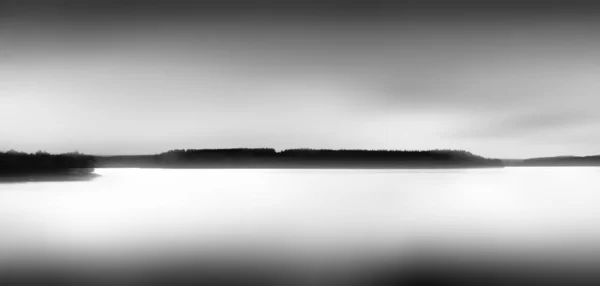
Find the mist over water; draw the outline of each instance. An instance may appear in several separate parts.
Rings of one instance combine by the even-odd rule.
[[[388,262],[410,263],[419,252],[441,257],[461,257],[465,259],[554,261],[568,265],[585,264],[600,257],[600,249],[595,243],[599,238],[600,209],[596,206],[600,198],[600,168],[576,168],[570,167],[434,170],[230,170],[96,169],[100,177],[92,181],[64,182],[14,183],[0,185],[0,265],[52,262],[67,265],[125,265],[153,262],[198,260],[207,263],[247,261],[253,264],[299,267],[308,267],[313,271],[322,271],[321,266],[343,268],[352,265],[383,265]]]

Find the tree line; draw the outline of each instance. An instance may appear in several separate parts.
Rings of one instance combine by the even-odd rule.
[[[236,148],[232,149],[177,149],[154,155],[132,156],[115,156],[98,158],[98,167],[153,167],[176,168],[400,168],[423,167],[431,168],[440,167],[502,167],[502,161],[495,159],[489,159],[461,150],[437,150],[417,151],[395,150],[363,150],[359,149],[343,150],[321,149],[290,149],[279,151],[272,148]]]
[[[0,174],[10,174],[61,173],[68,172],[75,169],[81,172],[83,171],[92,172],[95,165],[95,157],[90,155],[86,155],[76,152],[60,154],[51,154],[43,151],[39,151],[35,153],[28,153],[11,150],[6,152],[0,152]]]

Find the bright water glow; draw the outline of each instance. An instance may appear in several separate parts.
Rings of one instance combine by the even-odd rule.
[[[0,184],[0,259],[44,253],[110,256],[129,256],[157,252],[214,251],[219,248],[242,251],[279,251],[290,256],[331,255],[360,255],[367,253],[399,252],[419,243],[473,248],[477,246],[518,251],[574,251],[579,248],[588,249],[600,236],[600,168],[504,168],[499,169],[429,170],[227,170],[97,169],[100,178],[83,182],[49,182]]]

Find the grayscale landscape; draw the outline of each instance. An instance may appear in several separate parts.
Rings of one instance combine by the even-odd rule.
[[[600,285],[600,2],[588,0],[164,0],[0,0],[0,285],[105,286],[187,285],[342,286],[442,285],[459,286]]]

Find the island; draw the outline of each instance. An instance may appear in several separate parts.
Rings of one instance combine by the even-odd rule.
[[[242,168],[282,168],[319,169],[334,168],[338,169],[361,168],[469,168],[504,167],[502,160],[485,158],[463,150],[439,150],[417,151],[383,150],[348,150],[312,149],[289,149],[280,151],[270,148],[238,148],[236,149],[200,149],[174,150],[154,155],[112,156],[99,156],[95,158],[97,168]]]

